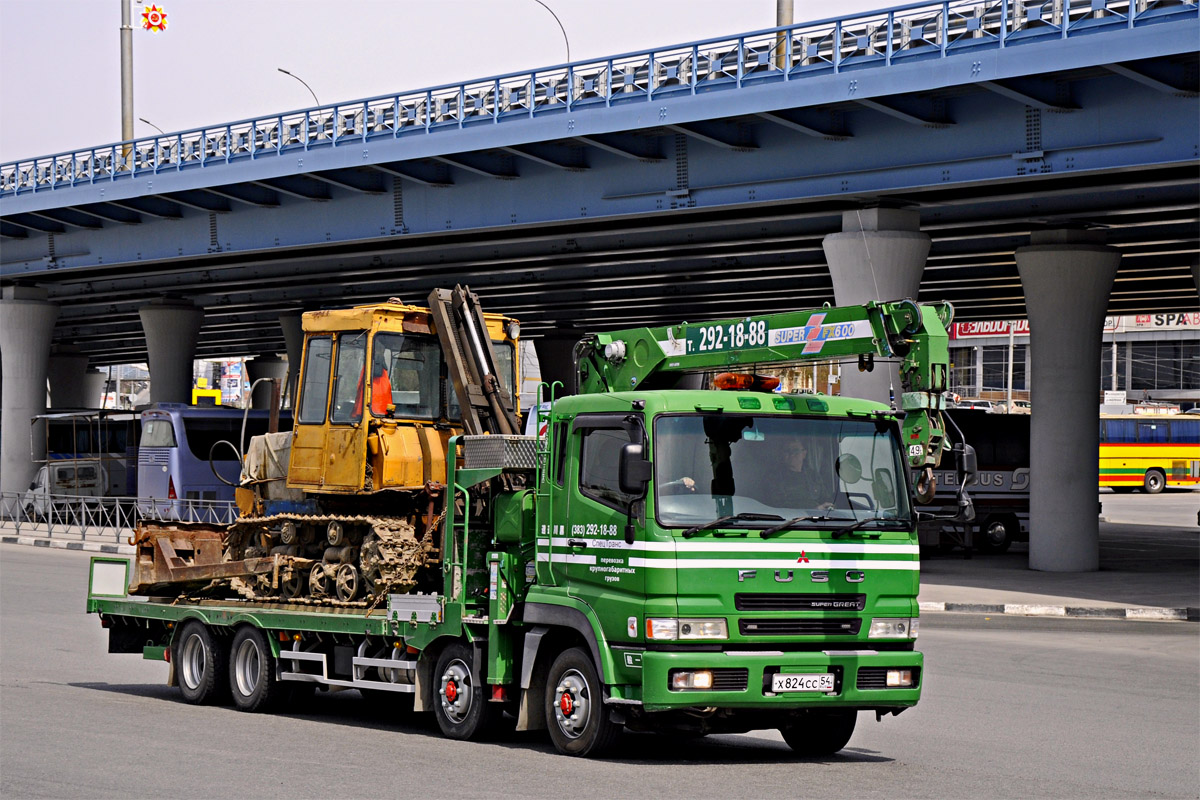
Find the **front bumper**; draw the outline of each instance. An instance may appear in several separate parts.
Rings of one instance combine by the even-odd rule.
[[[647,651],[642,654],[643,683],[642,694],[643,708],[648,711],[711,707],[718,708],[788,709],[819,708],[894,709],[911,707],[919,701],[923,676],[923,654],[915,651],[830,650],[810,652],[682,652]],[[812,674],[832,672],[836,678],[834,692],[771,692],[771,676],[776,673],[797,673]],[[670,690],[670,672],[677,669],[712,670],[720,677],[713,690]],[[888,669],[912,669],[914,686],[905,688],[866,688],[879,685],[878,676]],[[739,670],[745,670],[745,681]]]

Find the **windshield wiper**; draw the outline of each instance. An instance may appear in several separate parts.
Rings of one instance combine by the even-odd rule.
[[[760,532],[760,536],[765,539],[775,534],[793,527],[802,522],[825,522],[846,519],[843,517],[833,517],[826,515],[817,515],[813,516],[803,516],[790,519],[778,525],[766,528]]]
[[[724,516],[707,523],[684,530],[681,535],[685,538],[690,538],[699,532],[717,527],[733,521],[750,521],[773,520],[783,520],[781,516],[774,514],[748,513],[740,513],[732,515]]]
[[[878,517],[870,517],[857,521],[850,525],[835,529],[832,534],[833,538],[839,538],[850,533],[858,531],[866,525],[877,522],[898,523],[907,528],[907,524],[902,520],[894,518]],[[881,534],[876,533],[874,534],[864,534],[870,538],[879,538]]]

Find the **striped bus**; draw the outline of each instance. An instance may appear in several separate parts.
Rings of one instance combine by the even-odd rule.
[[[1165,487],[1194,487],[1200,484],[1200,416],[1186,415],[1102,415],[1100,419],[1099,438],[1099,487],[1112,487],[1115,492],[1130,492],[1139,487],[1148,494],[1160,493]]]

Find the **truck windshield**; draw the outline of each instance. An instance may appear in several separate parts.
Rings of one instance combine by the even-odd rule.
[[[665,415],[655,420],[654,449],[656,517],[661,527],[688,528],[730,515],[766,515],[768,519],[735,521],[734,527],[768,528],[781,519],[812,516],[802,527],[835,529],[868,518],[863,530],[895,528],[895,523],[910,522],[910,513],[898,436],[893,425],[880,429],[873,420],[822,419],[732,414]]]

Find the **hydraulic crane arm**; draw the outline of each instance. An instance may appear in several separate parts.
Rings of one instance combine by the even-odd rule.
[[[520,432],[511,395],[500,380],[496,366],[497,362],[477,295],[464,286],[456,286],[454,290],[436,289],[431,292],[428,302],[453,385],[460,402],[464,431],[469,434],[516,434]]]
[[[654,328],[642,328],[588,336],[577,345],[577,383],[582,394],[671,387],[682,373],[750,370],[757,365],[783,366],[814,361],[833,361],[857,356],[861,368],[871,369],[876,358],[899,359],[902,390],[899,407],[905,412],[902,428],[910,466],[921,470],[939,465],[945,441],[942,414],[949,367],[947,330],[954,315],[950,303],[919,305],[909,299],[892,302],[879,302]]]

